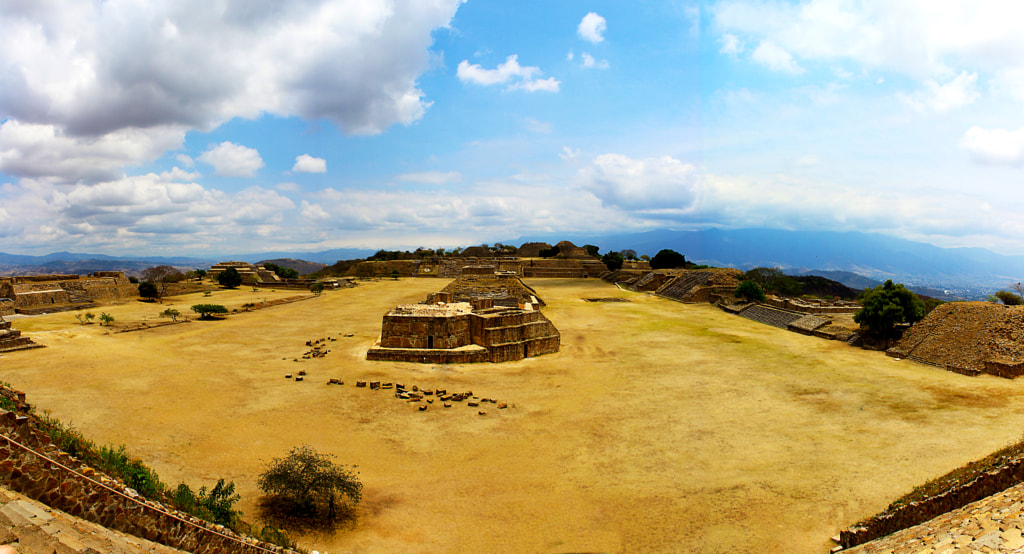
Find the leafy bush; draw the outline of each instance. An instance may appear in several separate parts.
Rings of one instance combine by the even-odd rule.
[[[108,326],[115,321],[115,317],[105,312],[102,312],[99,317],[101,324]]]
[[[1015,306],[1024,304],[1024,298],[1017,294],[1006,290],[1000,290],[993,294],[994,297],[1005,305],[1011,306]]]
[[[235,525],[240,515],[240,511],[234,510],[233,506],[240,498],[235,492],[234,482],[225,483],[225,479],[219,479],[216,485],[208,492],[206,487],[201,487],[198,493],[193,492],[189,486],[183,483],[179,484],[172,497],[173,504],[179,509],[206,520],[230,527]]]
[[[156,499],[165,488],[154,471],[143,464],[139,459],[131,458],[123,445],[115,450],[112,446],[106,445],[100,448],[99,455],[102,468],[107,470],[122,478],[125,483],[143,496]]]
[[[78,321],[83,325],[90,323],[96,316],[92,312],[88,312],[83,314],[76,314],[75,316]]]
[[[145,298],[154,299],[159,296],[159,292],[158,287],[154,283],[146,281],[141,283],[138,288],[140,297]]]
[[[191,306],[192,311],[200,315],[201,319],[208,319],[213,314],[223,314],[228,313],[228,309],[224,305],[210,304],[199,304]]]
[[[169,308],[160,313],[160,317],[170,318],[172,321],[176,321],[179,316],[181,315],[179,310],[173,308]]]
[[[557,256],[560,252],[560,248],[557,246],[553,246],[553,247],[542,249],[538,253],[540,257],[544,258],[548,258]]]
[[[309,445],[294,447],[287,457],[274,459],[258,479],[257,485],[268,496],[267,500],[271,508],[287,516],[318,519],[332,522],[338,515],[338,507],[347,508],[349,503],[356,504],[361,500],[362,484],[355,473],[333,462],[331,456],[318,453]]]
[[[735,296],[747,299],[749,301],[763,301],[767,298],[760,286],[756,283],[750,280],[746,280],[741,282],[735,291]]]

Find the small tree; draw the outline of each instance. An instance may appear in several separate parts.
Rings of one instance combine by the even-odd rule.
[[[625,249],[620,251],[620,253],[624,258],[625,260],[634,261],[639,259],[637,254],[635,250],[631,249]]]
[[[200,281],[207,276],[207,271],[203,269],[197,269],[193,271],[193,273],[196,281]]]
[[[160,317],[163,317],[172,319],[172,322],[176,322],[178,317],[181,315],[179,310],[173,308],[169,308],[160,313]]]
[[[154,300],[159,296],[159,291],[157,287],[154,283],[146,281],[140,284],[138,288],[140,297],[147,299]]]
[[[560,252],[560,248],[557,246],[553,246],[553,247],[542,249],[538,252],[539,256],[543,258],[548,258],[557,256]]]
[[[602,257],[602,261],[610,271],[616,271],[622,268],[624,261],[623,256],[617,252],[609,252]]]
[[[90,323],[95,318],[95,314],[91,313],[92,312],[88,312],[84,314],[78,314],[74,317],[83,325]]]
[[[268,500],[285,514],[302,517],[325,517],[332,520],[336,517],[338,505],[348,503],[357,504],[361,499],[362,485],[357,474],[342,466],[334,463],[331,456],[318,453],[309,445],[294,447],[287,457],[274,459],[258,478],[257,485],[268,496]]]
[[[228,313],[228,309],[224,305],[210,304],[199,304],[191,306],[192,311],[200,315],[200,319],[210,319],[213,314],[224,314]]]
[[[229,288],[237,288],[242,284],[243,280],[242,276],[239,273],[234,267],[229,267],[217,275],[217,280],[220,285]]]
[[[747,299],[749,301],[763,301],[767,298],[760,286],[756,283],[749,280],[745,280],[740,283],[735,292],[735,296]]]
[[[907,289],[901,284],[894,284],[891,280],[887,280],[884,284],[864,291],[860,299],[862,306],[853,316],[855,322],[881,336],[890,337],[894,334],[896,325],[902,323],[914,323],[922,319],[925,314],[925,306],[923,301],[915,294]]]
[[[661,249],[654,257],[650,259],[650,264],[652,269],[665,269],[684,268],[686,264],[685,256],[673,250],[667,249]]]
[[[588,244],[583,246],[583,249],[592,257],[600,259],[599,247],[595,245]]]
[[[115,318],[111,315],[105,312],[102,312],[99,317],[101,325],[108,326],[114,322]]]
[[[310,291],[316,296],[320,295],[324,289],[324,284],[320,282],[317,282],[310,285]]]
[[[399,278],[399,273],[396,268],[391,271],[391,275],[392,279],[397,281]]]
[[[205,487],[201,487],[197,495],[184,483],[179,484],[172,497],[174,505],[179,509],[209,521],[230,527],[235,524],[241,512],[232,507],[241,497],[235,493],[234,482],[225,483],[224,479],[220,479],[210,492]]]

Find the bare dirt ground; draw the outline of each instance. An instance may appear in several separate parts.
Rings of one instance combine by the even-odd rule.
[[[971,378],[751,322],[705,305],[687,305],[620,289],[596,280],[530,280],[548,304],[545,313],[563,334],[560,353],[512,363],[446,366],[364,361],[365,351],[379,335],[382,314],[395,304],[419,301],[446,281],[405,279],[368,283],[310,300],[232,316],[225,321],[195,322],[139,332],[107,335],[99,325],[79,326],[71,313],[17,319],[15,325],[49,348],[8,354],[0,358],[0,378],[27,392],[29,401],[78,427],[100,443],[124,444],[154,467],[166,482],[211,485],[219,476],[235,482],[243,498],[240,507],[251,515],[258,492],[254,484],[265,463],[304,443],[337,456],[339,462],[358,465],[366,491],[358,522],[336,534],[303,536],[302,545],[325,552],[657,552],[824,552],[838,529],[874,513],[916,485],[1018,439],[1024,424],[1024,385],[989,376]],[[375,378],[473,393],[510,403],[506,411],[484,404],[485,417],[463,404],[420,412],[386,392],[354,387],[355,380]],[[261,299],[295,295],[240,290],[172,299],[180,311],[203,301],[232,307]],[[153,317],[165,307],[132,303],[103,308],[122,322]],[[300,362],[307,338],[338,337],[326,358]],[[582,297],[627,297],[631,302],[583,302]],[[302,368],[310,374],[304,383],[284,379]],[[330,377],[344,379],[344,387],[325,385]]]

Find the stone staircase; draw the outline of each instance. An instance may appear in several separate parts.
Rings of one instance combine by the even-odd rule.
[[[685,295],[695,288],[704,284],[712,278],[713,274],[709,272],[697,272],[695,271],[686,273],[669,282],[658,289],[657,294],[666,297],[676,300],[682,300]]]
[[[80,283],[70,282],[62,282],[61,284],[62,288],[66,291],[69,303],[74,305],[89,306],[95,305],[95,303],[85,289]]]
[[[802,318],[805,314],[790,312],[762,305],[754,304],[741,311],[738,315],[755,321],[783,329],[789,329],[789,325]]]
[[[39,348],[43,346],[35,343],[28,337],[22,336],[20,330],[12,329],[10,321],[0,321],[0,352],[8,352],[35,348]]]

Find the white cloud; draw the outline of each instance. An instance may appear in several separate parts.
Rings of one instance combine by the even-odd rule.
[[[766,40],[761,42],[755,50],[751,53],[751,58],[755,61],[774,71],[779,71],[792,74],[800,74],[805,70],[796,63],[790,53],[771,40]]]
[[[576,159],[579,155],[581,151],[578,149],[573,149],[567,146],[563,146],[562,150],[559,154],[559,157],[563,160],[568,161],[572,161]]]
[[[604,40],[603,34],[606,29],[606,20],[601,16],[593,12],[589,12],[582,19],[578,25],[577,34],[583,39],[596,44]]]
[[[295,172],[312,173],[324,173],[327,171],[326,160],[321,158],[317,158],[307,154],[302,154],[296,158],[296,161],[291,170]]]
[[[580,170],[581,187],[595,195],[605,206],[614,206],[628,210],[661,211],[676,213],[688,212],[696,206],[700,196],[700,183],[695,167],[668,156],[635,160],[620,154],[604,154],[596,157],[590,165]]]
[[[195,162],[191,157],[182,153],[180,153],[175,156],[179,163],[186,167],[193,167]]]
[[[609,65],[608,61],[602,59],[599,63],[588,53],[584,52],[581,56],[583,60],[582,65],[583,68],[588,68],[607,69]]]
[[[462,174],[454,171],[450,172],[430,171],[426,172],[408,173],[396,175],[396,180],[406,182],[435,185],[441,185],[461,182],[462,178]]]
[[[283,182],[276,185],[275,186],[276,189],[281,191],[293,193],[297,193],[302,191],[302,187],[298,184],[293,182]]]
[[[964,71],[945,84],[940,84],[930,78],[924,82],[925,89],[910,95],[900,94],[897,96],[917,111],[933,111],[941,114],[974,102],[980,95],[976,88],[977,74]]]
[[[480,64],[470,64],[467,59],[459,63],[456,74],[461,81],[486,86],[510,83],[506,90],[514,90],[521,89],[530,92],[540,90],[552,92],[559,92],[559,82],[553,78],[543,79],[535,79],[534,77],[542,73],[538,67],[532,66],[519,66],[517,55],[509,55],[505,62],[498,65],[496,69],[484,69]]]
[[[720,40],[722,44],[720,51],[721,53],[729,55],[736,55],[740,53],[744,50],[744,43],[737,36],[730,33],[724,33]]]
[[[175,126],[208,129],[234,117],[254,118],[263,113],[300,116],[309,119],[328,118],[347,133],[374,134],[394,124],[408,124],[420,118],[428,103],[415,81],[430,65],[431,31],[448,25],[462,0],[364,2],[325,0],[314,2],[183,2],[162,0],[143,3],[55,0],[22,8],[6,7],[0,14],[0,115],[26,123],[54,125],[73,135],[102,135],[124,129]]]
[[[1011,131],[1000,129],[987,129],[975,126],[970,128],[965,134],[960,144],[961,148],[968,151],[977,162],[988,164],[1018,166],[1024,163],[1024,127]]]
[[[574,52],[571,49],[567,54],[566,59],[571,62],[572,61],[574,60],[575,56]]]
[[[264,163],[257,150],[230,142],[225,141],[209,149],[199,156],[199,160],[214,166],[216,175],[232,177],[253,177],[259,169],[263,167]]]
[[[0,124],[0,171],[20,177],[55,177],[69,182],[106,180],[115,179],[123,175],[123,167],[158,158],[166,151],[180,147],[184,143],[185,129],[164,127],[148,129],[127,129],[109,133],[97,138],[88,138],[69,136],[53,125],[24,123],[16,120],[8,120]]]

